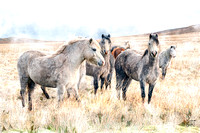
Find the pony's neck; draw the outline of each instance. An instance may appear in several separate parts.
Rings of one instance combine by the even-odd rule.
[[[108,52],[105,56],[104,54],[105,63],[108,64],[110,60],[110,54],[112,53]]]
[[[84,47],[82,45],[81,47],[77,45],[80,43],[75,43],[77,44],[70,45],[69,48],[64,50],[63,53],[67,58],[68,58],[66,63],[67,63],[68,66],[71,66],[71,69],[78,69],[81,63],[84,61],[83,50]]]
[[[149,53],[149,65],[152,66],[156,66],[158,63],[158,56],[156,57],[152,57]]]

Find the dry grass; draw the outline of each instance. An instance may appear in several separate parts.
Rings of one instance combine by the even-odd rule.
[[[132,82],[127,92],[127,101],[117,100],[115,96],[115,76],[113,77],[112,90],[102,91],[104,92],[98,91],[98,95],[94,98],[91,77],[86,77],[85,83],[83,87],[80,91],[81,102],[77,103],[74,98],[65,99],[59,109],[57,105],[56,89],[52,88],[48,88],[51,99],[47,100],[42,93],[41,89],[37,86],[33,94],[33,111],[29,112],[27,106],[22,108],[20,97],[20,88],[17,70],[16,66],[17,60],[21,53],[27,50],[40,50],[48,52],[57,49],[60,43],[52,44],[53,43],[39,44],[0,44],[0,120],[1,130],[10,131],[30,131],[51,132],[49,131],[62,132],[199,132],[200,122],[200,67],[200,33],[195,33],[191,34],[187,34],[170,36],[160,36],[159,39],[163,50],[171,45],[177,45],[177,56],[173,61],[169,69],[165,80],[163,81],[159,79],[154,90],[151,105],[142,104],[140,90],[138,82],[132,81]],[[148,37],[135,37],[113,38],[114,43],[118,41],[120,46],[124,40],[131,40],[133,48],[143,52],[148,39]],[[146,94],[148,90],[146,86]],[[182,126],[190,126],[187,128]]]

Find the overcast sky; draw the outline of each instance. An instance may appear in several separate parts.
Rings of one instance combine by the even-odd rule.
[[[102,33],[109,33],[113,36],[121,36],[139,34],[159,31],[173,28],[177,28],[191,25],[200,24],[200,0],[187,0],[189,1],[181,0],[120,0],[71,0],[70,1],[64,0],[1,0],[0,9],[0,38],[13,36],[20,37],[33,38],[45,40],[66,40],[75,36],[82,36],[98,38]]]

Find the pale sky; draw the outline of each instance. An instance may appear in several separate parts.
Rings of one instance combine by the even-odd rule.
[[[200,24],[200,0],[190,0],[186,1],[182,0],[120,0],[72,0],[71,1],[65,0],[1,0],[0,9],[0,38],[13,36],[20,37],[24,37],[48,40],[66,40],[72,37],[76,36],[99,37],[99,34],[105,33],[109,33],[113,36],[133,35],[154,32],[174,28],[178,28],[191,25]]]

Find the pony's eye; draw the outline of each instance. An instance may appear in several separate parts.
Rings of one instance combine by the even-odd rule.
[[[94,48],[91,49],[94,51],[96,51],[96,49]]]

